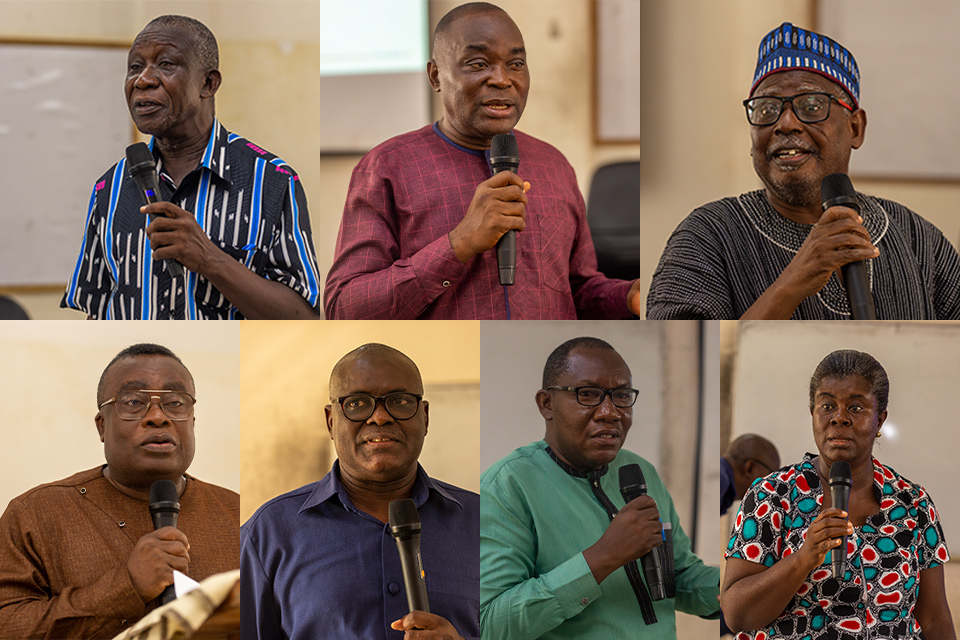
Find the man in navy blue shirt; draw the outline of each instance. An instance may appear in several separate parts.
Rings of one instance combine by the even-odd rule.
[[[384,344],[366,344],[346,354],[334,367],[329,384],[331,402],[325,408],[326,424],[339,458],[324,479],[273,499],[262,506],[241,528],[241,627],[244,640],[322,640],[377,640],[422,638],[459,640],[479,637],[479,496],[429,477],[418,462],[428,426],[428,403],[422,399],[423,387],[419,369],[408,356]],[[422,524],[421,550],[430,612],[408,612],[399,556],[387,524],[390,501],[413,498]]]

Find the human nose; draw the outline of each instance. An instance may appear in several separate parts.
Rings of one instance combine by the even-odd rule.
[[[385,399],[376,399],[373,412],[366,422],[369,424],[371,423],[380,426],[392,422],[393,418],[386,409]]]
[[[509,73],[505,65],[496,64],[490,66],[490,75],[488,79],[489,84],[499,87],[506,87],[512,84]]]
[[[796,115],[792,101],[782,102],[780,116],[776,124],[776,131],[788,133],[803,130],[803,123]]]
[[[141,420],[150,426],[169,423],[169,419],[163,411],[160,403],[160,399],[155,396],[151,396],[149,402],[146,412]]]
[[[143,89],[157,85],[156,67],[151,64],[146,64],[137,75],[134,81],[134,86],[139,89]]]
[[[835,425],[848,426],[852,423],[846,411],[843,407],[838,406],[833,412],[831,418],[831,424]]]
[[[600,404],[595,407],[595,417],[613,417],[618,418],[621,414],[621,409],[614,404],[610,393],[605,393],[603,398]]]

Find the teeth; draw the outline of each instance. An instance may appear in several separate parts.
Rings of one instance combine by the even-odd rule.
[[[790,149],[779,152],[780,157],[793,157],[802,152],[796,149]]]
[[[376,439],[371,439],[370,443],[371,442],[387,442],[391,441],[390,439],[378,438],[374,438]]]

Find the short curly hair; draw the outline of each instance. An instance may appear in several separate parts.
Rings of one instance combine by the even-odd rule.
[[[811,377],[809,393],[810,410],[813,410],[816,392],[825,378],[832,377],[836,378],[859,377],[863,379],[871,386],[871,390],[877,402],[877,410],[879,414],[887,409],[889,393],[889,382],[887,374],[882,365],[870,354],[854,350],[845,349],[832,352],[822,359]]]

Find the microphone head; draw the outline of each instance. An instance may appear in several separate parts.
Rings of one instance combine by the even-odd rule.
[[[169,510],[179,512],[180,508],[179,501],[179,497],[176,485],[173,481],[164,479],[155,481],[151,484],[149,502],[151,512],[158,510]]]
[[[635,485],[645,485],[645,479],[639,464],[633,463],[619,468],[619,482],[621,487]]]
[[[845,206],[853,209],[859,213],[860,209],[854,188],[848,176],[842,173],[833,173],[824,177],[821,183],[821,199],[823,211],[832,206]]]
[[[394,500],[389,503],[389,526],[391,534],[394,538],[404,539],[419,536],[421,528],[421,522],[414,501],[411,499]]]
[[[490,160],[494,173],[505,170],[516,172],[519,166],[519,153],[517,139],[511,134],[498,134],[493,137],[491,144]]]
[[[126,148],[126,157],[128,165],[128,170],[131,176],[135,176],[147,172],[156,172],[156,163],[154,158],[147,145],[143,142],[139,142],[131,145]]]
[[[851,468],[848,462],[844,461],[838,461],[831,464],[829,475],[829,485],[832,487],[836,485],[845,485],[849,487],[852,486],[852,477]]]

